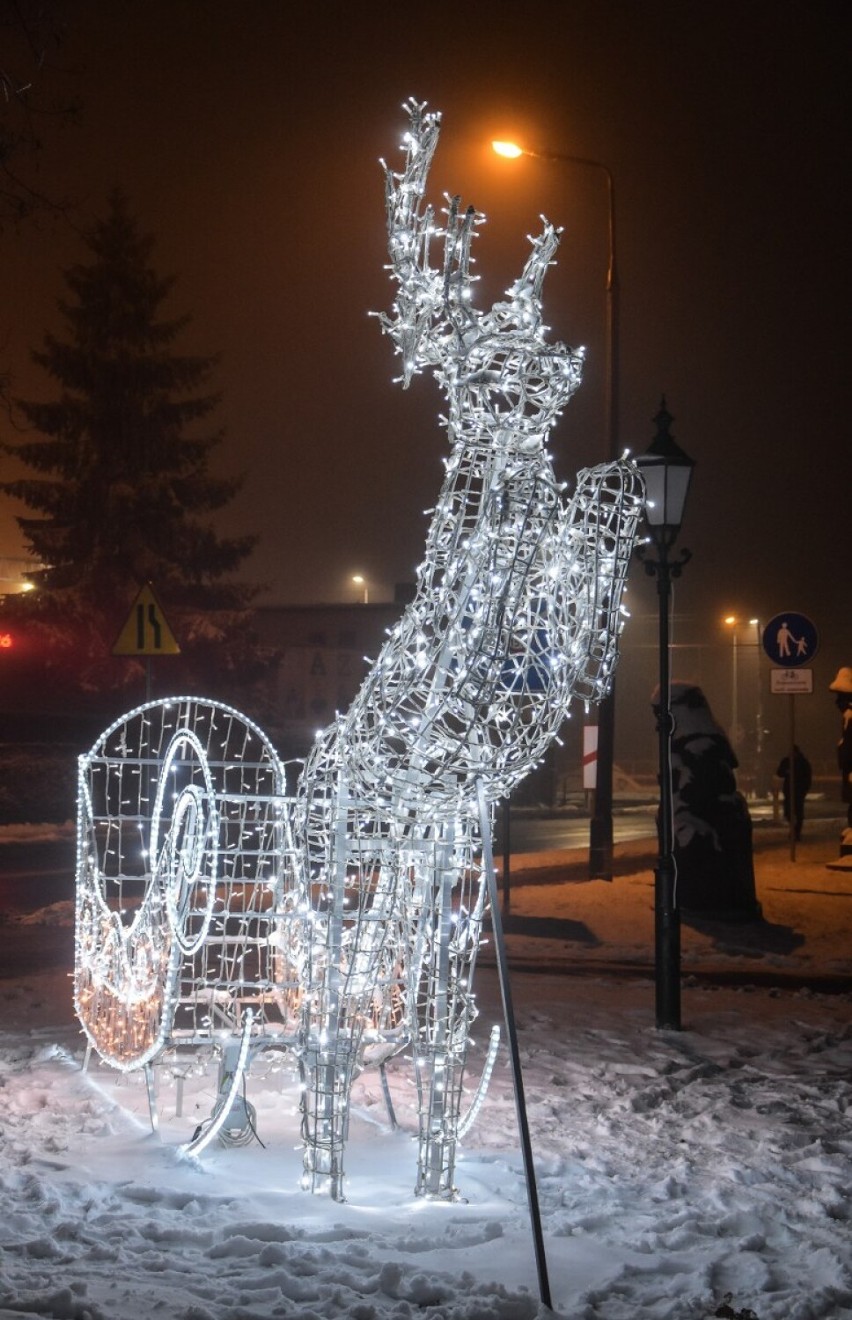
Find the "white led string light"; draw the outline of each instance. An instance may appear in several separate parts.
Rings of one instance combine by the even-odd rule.
[[[210,1045],[216,1033],[240,1035],[245,1005],[254,1007],[254,1037],[294,1033],[298,987],[279,938],[295,888],[283,765],[263,732],[231,707],[192,697],[180,697],[139,707],[115,722],[79,762],[75,1003],[90,1044],[113,1066],[127,1071],[143,1066],[172,1044]]]
[[[172,738],[160,770],[151,826],[150,847],[154,888],[160,880],[164,893],[169,927],[184,954],[194,954],[207,939],[216,898],[218,821],[215,809],[215,793],[204,749],[196,735],[188,729],[181,729]],[[177,792],[176,784],[178,761],[196,760],[200,783],[188,782]],[[203,894],[200,923],[198,909],[192,904],[193,890],[197,885]],[[161,852],[159,846],[163,818],[172,817]],[[186,929],[186,919],[191,912],[196,930],[190,935]]]
[[[610,688],[622,623],[621,597],[642,503],[641,483],[634,465],[619,461],[581,472],[568,499],[556,481],[546,444],[550,430],[581,379],[582,354],[546,341],[540,302],[542,282],[558,245],[558,232],[546,222],[520,277],[488,313],[472,306],[471,246],[482,217],[448,198],[443,226],[423,199],[441,117],[410,101],[404,167],[397,173],[385,168],[390,264],[397,291],[392,315],[380,318],[402,359],[402,382],[431,367],[446,398],[450,450],[411,604],[392,631],[348,712],[318,735],[290,800],[284,801],[283,772],[262,732],[234,710],[189,698],[142,708],[115,724],[81,763],[77,1007],[92,1043],[116,1067],[136,1067],[179,1039],[206,1046],[220,1033],[240,1038],[240,1013],[251,1007],[253,1048],[287,1044],[297,1061],[302,1085],[303,1186],[342,1198],[350,1087],[359,1070],[411,1045],[419,1113],[417,1193],[452,1198],[457,1141],[476,1113],[460,1116],[470,1028],[476,1014],[471,982],[486,909],[478,787],[491,807],[537,764],[555,737],[574,697],[598,702]],[[118,915],[125,869],[143,889],[136,918]],[[153,813],[152,858],[129,866]],[[472,1108],[479,1109],[496,1047],[494,1040]],[[238,730],[247,750],[235,758]]]
[[[234,1101],[243,1084],[249,1055],[253,1014],[249,1008],[245,1016],[239,1052],[234,1070],[218,1098],[209,1124],[179,1149],[181,1154],[198,1156],[222,1131],[231,1114]]]

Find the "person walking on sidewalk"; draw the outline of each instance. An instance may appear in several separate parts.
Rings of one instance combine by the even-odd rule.
[[[812,769],[810,763],[798,746],[794,745],[792,751],[792,764],[790,754],[783,757],[776,770],[776,775],[782,782],[784,818],[789,822],[791,818],[791,806],[795,839],[800,840],[804,816],[804,807],[806,795],[810,791],[812,780]]]

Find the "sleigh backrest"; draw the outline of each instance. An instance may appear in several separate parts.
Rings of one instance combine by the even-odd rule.
[[[254,1010],[254,1035],[286,1033],[298,991],[286,955],[288,921],[292,922],[295,882],[284,768],[266,735],[251,721],[229,706],[191,696],[146,703],[111,725],[79,763],[78,820],[76,989],[78,1013],[93,1043],[108,1060],[129,1067],[151,1058],[168,1041],[209,1042],[216,1033],[238,1031],[245,1008]],[[127,1015],[131,1001],[139,1010]]]

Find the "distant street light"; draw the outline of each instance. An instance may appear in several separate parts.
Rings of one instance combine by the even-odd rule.
[[[646,525],[658,558],[649,558],[643,545],[636,551],[648,574],[656,577],[659,602],[659,688],[657,712],[659,743],[659,784],[660,800],[658,830],[659,852],[655,878],[655,963],[656,1025],[660,1028],[680,1029],[680,913],[677,903],[675,884],[671,739],[673,730],[671,710],[669,617],[671,602],[671,579],[679,577],[692,552],[683,549],[676,560],[669,556],[681,526],[694,463],[670,435],[671,417],[663,400],[655,419],[657,432],[647,452],[634,458],[646,482]]]
[[[365,605],[369,603],[369,590],[367,581],[361,574],[352,575],[352,582],[362,591],[362,601]]]
[[[491,145],[496,154],[509,159],[516,159],[521,156],[595,169],[603,175],[607,192],[608,222],[608,258],[605,288],[606,301],[605,418],[606,456],[613,461],[621,456],[618,440],[619,327],[618,316],[618,287],[616,261],[614,180],[610,169],[600,161],[561,152],[530,150],[510,141],[492,140]],[[590,875],[595,878],[611,879],[613,871],[613,782],[615,691],[613,686],[609,694],[599,705],[597,718],[598,734],[596,783],[589,846]]]

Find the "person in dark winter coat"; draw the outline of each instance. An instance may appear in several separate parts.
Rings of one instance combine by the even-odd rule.
[[[776,770],[776,775],[782,782],[784,818],[789,822],[791,818],[791,795],[793,812],[792,816],[795,838],[800,840],[804,816],[804,807],[806,795],[810,791],[812,779],[812,771],[810,763],[798,746],[794,744],[792,759],[789,754],[783,757]]]
[[[745,798],[737,791],[735,772],[738,762],[727,736],[715,721],[702,689],[693,684],[672,683],[670,701],[673,724],[672,747],[673,832],[679,906],[686,911],[718,919],[749,920],[761,917],[761,907],[756,899],[752,847],[752,824]],[[655,692],[654,710],[659,711],[659,697]]]

